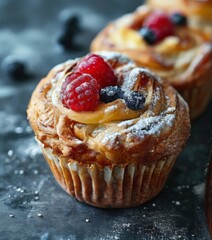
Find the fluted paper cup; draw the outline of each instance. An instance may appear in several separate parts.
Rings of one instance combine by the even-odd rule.
[[[149,200],[157,195],[161,191],[172,168],[178,155],[172,155],[161,159],[149,165],[137,164],[130,164],[103,166],[96,163],[91,164],[80,162],[70,159],[68,161],[64,157],[60,157],[52,153],[52,149],[42,147],[43,154],[48,163],[55,178],[62,188],[68,193],[80,201],[97,207],[108,208],[112,207],[115,208],[132,207],[137,206]]]

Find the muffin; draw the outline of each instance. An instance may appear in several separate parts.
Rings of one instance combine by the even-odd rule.
[[[189,113],[187,105],[180,95],[170,86],[150,71],[144,68],[140,68],[127,57],[119,53],[107,52],[99,52],[77,59],[68,61],[53,68],[47,76],[38,85],[32,95],[27,112],[29,121],[34,131],[39,144],[56,180],[65,191],[80,201],[100,208],[121,208],[137,206],[156,196],[162,189],[171,170],[189,135],[190,129]]]
[[[126,15],[111,23],[96,36],[91,45],[91,51],[97,51],[101,50],[116,51],[127,54],[140,66],[146,67],[150,69],[170,83],[184,98],[187,102],[190,108],[190,114],[192,119],[200,115],[206,108],[209,101],[212,87],[212,47],[209,36],[206,32],[191,27],[189,23],[189,17],[180,13],[175,13],[155,10],[148,6],[140,6],[135,12]]]
[[[173,1],[165,0],[162,1],[158,0],[147,0],[147,4],[152,7],[163,9],[170,11],[170,10],[175,11],[182,12],[190,16],[190,24],[195,28],[203,30],[203,29],[210,34],[211,40],[212,38],[212,0],[206,0],[202,1],[198,0],[194,0],[190,1],[191,0],[171,0]]]

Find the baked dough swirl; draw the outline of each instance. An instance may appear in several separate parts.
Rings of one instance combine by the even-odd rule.
[[[166,153],[168,155],[180,150],[184,144],[184,139],[188,134],[187,108],[182,99],[175,91],[148,70],[143,68],[138,68],[133,62],[124,60],[117,54],[108,54],[101,53],[113,67],[119,79],[119,84],[125,91],[136,90],[143,91],[146,98],[146,102],[143,110],[139,111],[129,110],[123,100],[119,99],[111,103],[106,104],[102,103],[96,111],[92,112],[88,112],[78,113],[64,107],[61,102],[59,95],[61,84],[65,78],[71,71],[77,61],[68,61],[61,65],[54,68],[45,79],[43,79],[36,89],[32,97],[29,107],[28,113],[32,126],[36,131],[37,137],[44,145],[52,148],[54,152],[59,152],[66,156],[79,161],[93,162],[94,160],[106,164],[132,162],[137,163],[145,161],[148,162],[155,161],[160,155]],[[83,154],[86,159],[82,159],[82,149],[84,150]],[[126,157],[123,159],[123,152]]]
[[[98,34],[91,44],[91,50],[94,51],[104,50],[121,52],[126,54],[132,58],[139,66],[143,66],[149,68],[154,72],[166,80],[179,91],[188,103],[190,109],[191,117],[194,118],[201,114],[206,107],[209,100],[212,87],[211,75],[212,73],[212,46],[210,42],[210,36],[202,30],[193,28],[190,24],[180,27],[175,27],[175,35],[167,37],[158,43],[153,45],[148,45],[139,33],[139,31],[145,18],[153,12],[155,9],[145,5],[138,8],[135,12],[125,15],[109,24],[109,25]]]
[[[94,185],[98,184],[100,176],[104,173],[104,182],[108,177],[108,171],[112,171],[109,175],[117,174],[115,167],[119,166],[122,172],[129,168],[129,166],[136,166],[135,169],[141,169],[141,166],[156,166],[158,161],[169,162],[165,172],[167,177],[174,163],[176,158],[181,151],[189,135],[190,128],[190,124],[187,104],[173,88],[145,68],[140,68],[133,62],[126,57],[118,53],[106,52],[98,52],[112,67],[118,79],[118,84],[125,92],[135,90],[141,91],[144,94],[146,101],[143,109],[134,111],[127,108],[126,104],[122,99],[118,99],[110,103],[100,103],[98,109],[93,112],[84,112],[78,113],[64,107],[61,102],[60,97],[61,86],[66,76],[72,72],[79,59],[68,61],[53,68],[47,76],[38,85],[33,94],[27,111],[29,120],[38,141],[41,145],[45,156],[58,182],[72,195],[76,197],[80,200],[96,206],[105,207],[125,207],[138,205],[157,194],[161,189],[165,182],[166,177],[161,178],[161,184],[154,193],[149,193],[144,198],[140,198],[134,201],[123,203],[126,199],[118,203],[109,197],[105,196],[105,192],[101,193],[106,197],[99,202],[90,199],[88,195],[82,197],[78,191],[74,186],[73,179],[75,175],[72,171],[78,171],[78,181],[80,176],[80,186],[85,184],[84,189],[88,186],[83,182],[84,174],[82,177],[80,171],[88,171]],[[95,169],[94,177],[92,174],[90,168]],[[71,169],[71,178],[68,170]],[[115,182],[111,182],[111,188]],[[97,173],[98,178],[94,179]],[[93,192],[98,191],[93,188]]]

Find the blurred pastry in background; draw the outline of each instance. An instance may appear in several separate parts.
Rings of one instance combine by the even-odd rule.
[[[203,30],[203,29],[210,35],[212,40],[212,0],[161,0],[147,0],[146,3],[150,6],[154,8],[157,8],[166,10],[171,11],[179,11],[189,16],[189,20],[192,27]]]
[[[96,37],[91,44],[91,51],[105,50],[112,51],[116,51],[124,53],[131,57],[138,65],[146,67],[150,69],[169,82],[174,87],[175,87],[188,103],[190,110],[190,116],[193,119],[203,113],[206,108],[209,101],[212,87],[212,46],[210,42],[210,35],[206,32],[200,29],[194,28],[190,23],[190,16],[183,12],[167,8],[163,10],[144,5],[134,12],[123,16],[107,25]]]

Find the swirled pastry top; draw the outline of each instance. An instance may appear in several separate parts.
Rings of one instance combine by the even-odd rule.
[[[153,8],[144,5],[138,8],[135,12],[126,15],[109,24],[106,28],[101,31],[93,41],[91,45],[91,50],[96,51],[104,49],[111,51],[118,51],[129,55],[138,65],[148,67],[169,81],[173,85],[176,87],[191,81],[197,79],[199,75],[212,65],[212,48],[209,42],[210,37],[203,31],[192,28],[189,23],[189,18],[188,20],[188,24],[184,26],[175,26],[174,31],[174,35],[168,36],[159,42],[149,46],[139,32],[139,30],[147,17],[154,12]]]
[[[104,165],[109,165],[115,163],[129,163],[150,162],[180,151],[188,138],[190,126],[188,110],[187,106],[183,99],[179,96],[173,88],[162,81],[147,69],[137,67],[134,62],[130,61],[127,57],[117,53],[101,52],[100,55],[110,64],[118,79],[118,84],[125,92],[135,90],[142,92],[146,99],[145,104],[143,109],[134,111],[127,108],[126,104],[122,99],[118,99],[110,103],[100,103],[96,111],[89,112],[75,112],[63,106],[58,94],[61,90],[61,86],[66,76],[72,72],[79,59],[71,60],[57,66],[52,69],[46,78],[42,79],[36,88],[33,94],[27,111],[29,120],[38,140],[45,146],[52,148],[52,150],[66,159],[73,159],[77,161],[91,162],[100,162]]]

